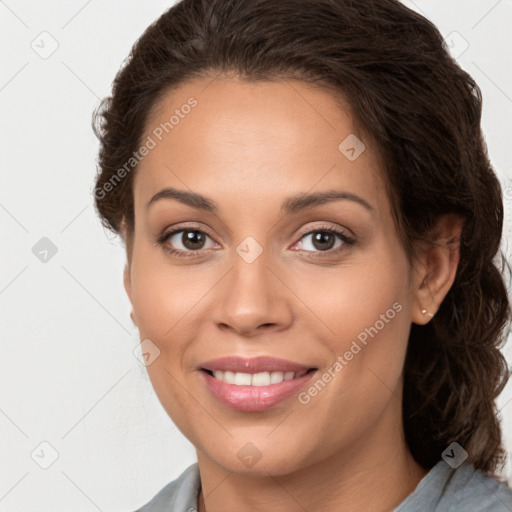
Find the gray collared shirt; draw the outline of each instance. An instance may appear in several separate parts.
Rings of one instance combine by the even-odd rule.
[[[442,458],[423,478],[412,493],[399,505],[391,512],[512,512],[512,490],[506,483],[485,475],[482,471],[476,470],[472,465],[464,464],[453,470]],[[164,487],[151,501],[136,512],[196,512],[198,505],[198,497],[201,486],[199,468],[197,462],[188,467],[179,477]]]

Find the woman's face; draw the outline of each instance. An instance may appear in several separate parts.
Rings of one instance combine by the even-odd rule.
[[[400,442],[402,372],[408,336],[414,309],[415,274],[410,269],[394,224],[375,148],[356,128],[350,116],[328,92],[302,82],[246,83],[234,78],[213,81],[195,80],[168,94],[153,111],[142,139],[147,148],[134,177],[135,228],[131,263],[125,275],[125,285],[133,305],[134,318],[144,342],[150,379],[166,412],[203,457],[231,472],[286,474],[334,456],[359,454],[393,438]],[[227,357],[250,359],[269,356],[312,370],[301,377],[279,375],[279,362],[267,360],[267,366],[229,366],[221,360],[216,368],[240,372],[217,379],[205,371],[213,360]]]

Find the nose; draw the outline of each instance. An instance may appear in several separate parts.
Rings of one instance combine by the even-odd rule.
[[[218,328],[224,331],[229,331],[247,337],[253,337],[266,333],[284,330],[291,324],[293,317],[290,300],[292,295],[275,268],[270,267],[268,260],[262,255],[250,264],[236,255],[234,259],[234,266],[223,281],[221,291],[214,314],[214,320]]]

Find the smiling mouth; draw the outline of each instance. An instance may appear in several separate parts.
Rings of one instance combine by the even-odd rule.
[[[250,373],[214,370],[201,369],[216,379],[225,383],[240,386],[267,386],[275,384],[279,384],[285,381],[297,379],[311,372],[315,372],[318,368],[312,368],[298,372],[284,372],[280,371],[268,372]]]

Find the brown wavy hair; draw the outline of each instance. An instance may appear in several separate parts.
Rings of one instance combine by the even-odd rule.
[[[408,447],[419,464],[430,469],[441,457],[441,453],[455,440],[468,452],[467,462],[491,475],[506,461],[495,400],[509,379],[509,369],[500,349],[509,331],[510,308],[504,278],[508,266],[500,250],[503,219],[502,189],[489,161],[481,130],[481,92],[475,81],[448,55],[440,32],[430,21],[394,0],[182,0],[144,30],[115,79],[111,96],[104,99],[94,113],[93,126],[100,141],[99,166],[95,192],[95,206],[104,226],[123,236],[130,262],[134,224],[132,184],[135,172],[118,173],[140,146],[149,112],[166,93],[192,79],[234,74],[248,81],[300,79],[337,92],[350,104],[355,121],[379,148],[396,225],[410,262],[414,259],[415,241],[429,240],[437,217],[452,212],[464,218],[460,244],[460,260],[454,283],[433,320],[425,326],[412,324],[404,369],[403,422]]]

